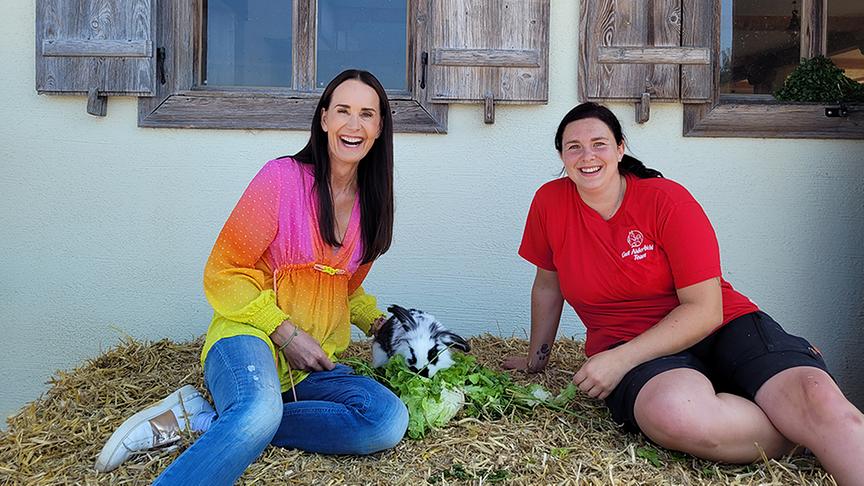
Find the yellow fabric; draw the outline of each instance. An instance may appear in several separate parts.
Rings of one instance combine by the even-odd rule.
[[[362,290],[361,284],[371,268],[371,264],[361,264],[360,204],[356,199],[342,247],[333,248],[325,244],[318,233],[312,189],[314,181],[309,170],[291,159],[277,159],[266,164],[249,185],[219,235],[204,270],[204,292],[214,311],[201,356],[203,365],[212,346],[220,339],[241,335],[257,336],[268,344],[277,367],[283,392],[290,388],[292,381],[287,363],[268,336],[286,319],[318,341],[331,360],[350,343],[350,324],[354,323],[368,335],[371,322],[384,313],[377,309],[376,299]],[[293,383],[298,383],[308,374],[304,372],[293,371]]]
[[[232,314],[233,319],[215,313],[207,334],[201,357],[202,366],[210,349],[219,339],[241,335],[253,335],[263,340],[268,346],[276,363],[283,393],[291,387],[287,362],[269,338],[269,334],[257,326],[244,323],[254,320],[266,312],[262,309],[253,309],[247,313],[236,312]],[[333,322],[338,322],[344,318],[344,322],[351,322],[368,335],[375,319],[384,314],[377,306],[377,300],[372,294],[367,294],[361,286],[357,285],[356,290],[346,298],[348,304],[335,309],[331,319],[324,319]],[[306,312],[289,312],[292,316],[289,320],[323,344],[322,348],[331,360],[350,344],[350,327],[346,325],[331,328],[315,326],[316,320]],[[290,309],[307,307],[326,314],[324,307],[309,301],[322,297],[320,293],[296,291],[298,292],[284,292],[287,303],[294,302],[301,305],[282,305]],[[295,274],[297,280],[335,279],[348,280],[343,276],[331,276],[311,269]],[[262,291],[258,300],[266,302],[268,298],[271,305],[272,315],[289,315],[274,305],[274,291]],[[294,384],[298,383],[308,376],[307,372],[292,370]],[[330,285],[322,285],[331,288],[321,293],[331,293],[330,298],[335,298],[339,292]],[[371,265],[364,265],[365,269],[363,278]],[[284,319],[281,319],[273,326],[274,330]],[[321,301],[331,300],[323,297]],[[288,300],[292,297],[297,300]],[[295,289],[303,287],[298,285]]]

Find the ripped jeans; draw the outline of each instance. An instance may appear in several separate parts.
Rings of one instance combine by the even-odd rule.
[[[216,342],[209,352],[204,365],[205,380],[214,401],[217,415],[211,426],[158,477],[154,484],[212,485],[233,484],[269,444],[325,454],[368,454],[394,447],[402,438],[407,428],[408,414],[405,405],[389,390],[371,378],[355,375],[350,367],[339,364],[331,371],[314,372],[295,386],[298,401],[283,400],[275,364],[269,346],[258,337],[242,335],[222,339]]]

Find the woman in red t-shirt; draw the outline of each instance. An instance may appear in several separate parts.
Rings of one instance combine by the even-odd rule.
[[[810,449],[840,484],[859,484],[864,476],[864,415],[842,395],[829,373],[819,351],[804,339],[787,333],[774,320],[722,278],[716,234],[701,207],[686,189],[626,154],[621,125],[610,109],[586,102],[569,111],[558,127],[554,143],[568,175],[541,186],[532,201],[519,254],[538,267],[531,295],[531,330],[528,356],[506,357],[503,367],[534,372],[542,370],[549,359],[565,300],[573,307],[586,327],[586,361],[572,380],[588,396],[604,399],[614,419],[629,429],[640,431],[659,445],[716,461],[745,463],[760,459],[760,449],[769,457],[782,456],[798,444]]]

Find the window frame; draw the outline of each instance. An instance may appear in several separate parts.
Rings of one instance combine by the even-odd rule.
[[[314,63],[315,31],[317,16],[317,0],[297,0],[293,1],[292,30],[295,56],[292,65],[292,88],[211,87],[201,85],[202,66],[203,0],[193,0],[178,2],[165,0],[157,3],[154,12],[156,28],[156,88],[154,97],[139,97],[138,125],[142,127],[163,128],[263,129],[308,130],[321,91],[314,87],[315,67]],[[426,86],[421,77],[425,72],[421,53],[428,50],[428,0],[408,0],[407,46],[409,90],[387,90],[394,121],[394,130],[398,132],[433,133],[446,133],[448,105],[427,103]]]
[[[685,103],[683,135],[687,137],[801,138],[836,139],[864,139],[864,122],[847,118],[830,118],[825,115],[825,108],[833,105],[822,103],[794,103],[778,101],[769,96],[720,95],[719,91],[720,63],[720,0],[712,0],[713,6],[712,48],[713,96],[709,103]],[[827,53],[827,0],[801,0],[801,58],[808,58]],[[850,109],[860,113],[864,108],[864,104],[849,104]]]

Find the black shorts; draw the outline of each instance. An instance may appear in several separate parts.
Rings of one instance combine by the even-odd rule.
[[[654,376],[673,369],[688,368],[696,370],[708,377],[718,392],[732,393],[753,400],[757,391],[769,379],[780,372],[793,367],[810,366],[829,372],[820,352],[805,339],[786,333],[779,324],[764,312],[758,311],[734,319],[692,347],[679,353],[650,360],[630,370],[605,400],[613,419],[630,431],[640,431],[634,416],[634,405],[639,391]]]

